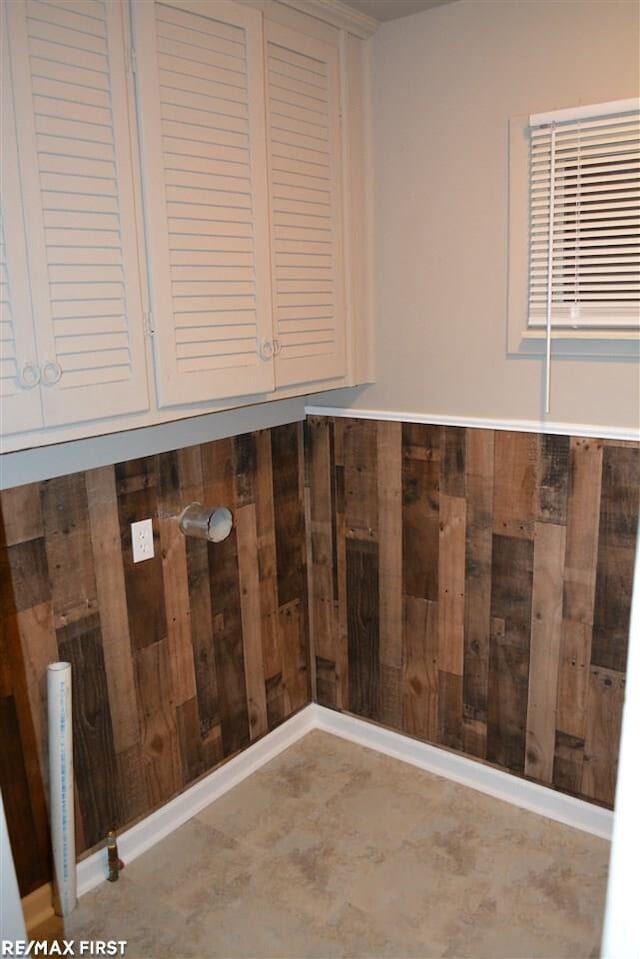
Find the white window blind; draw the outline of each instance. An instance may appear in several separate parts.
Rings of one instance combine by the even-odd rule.
[[[640,327],[640,100],[635,99],[538,115],[530,117],[530,236],[528,325],[532,328],[625,329]]]

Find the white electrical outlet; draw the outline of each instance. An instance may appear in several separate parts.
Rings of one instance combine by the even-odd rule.
[[[133,552],[133,562],[137,563],[154,557],[153,531],[152,520],[146,519],[131,524],[131,532]]]

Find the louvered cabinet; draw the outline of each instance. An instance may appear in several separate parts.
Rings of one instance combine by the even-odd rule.
[[[86,0],[82,3],[26,1],[5,4],[6,26],[13,95],[19,176],[5,175],[8,191],[21,184],[27,253],[28,285],[37,349],[44,426],[56,426],[147,410],[148,400],[134,202],[130,105],[123,30],[126,10],[120,0]],[[9,232],[4,224],[10,257],[22,242],[19,229]],[[12,287],[24,297],[24,281],[15,280]],[[26,328],[26,306],[22,308],[19,323]]]
[[[265,22],[266,83],[273,304],[276,351],[276,384],[280,387],[343,376],[346,371],[345,317],[340,182],[340,102],[338,48],[276,23]]]
[[[142,163],[159,403],[163,406],[272,391],[274,387],[270,287],[261,13],[257,10],[224,0],[212,3],[175,1],[134,3],[134,34],[142,143]]]
[[[0,131],[0,361],[0,427],[5,434],[35,429],[43,425],[41,398],[39,385],[40,373],[31,305],[26,243],[20,192],[10,186],[19,182],[17,145],[15,139],[15,120],[11,90],[7,35],[3,30],[1,54],[2,61]]]
[[[370,302],[367,298],[365,189],[366,42],[277,0],[13,0],[0,6],[2,33],[2,184],[0,231],[0,390],[3,451],[169,421],[200,413],[367,381]]]

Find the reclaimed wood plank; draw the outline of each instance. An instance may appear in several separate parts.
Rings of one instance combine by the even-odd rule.
[[[233,438],[232,444],[233,454],[234,494],[234,504],[236,508],[255,503],[256,467],[256,448],[255,433],[246,433]]]
[[[88,848],[106,838],[107,833],[120,819],[120,798],[122,785],[117,778],[117,766],[99,614],[94,613],[81,620],[77,619],[57,630],[58,649],[62,660],[70,662],[72,667],[73,705],[74,765],[85,840]]]
[[[85,473],[93,559],[95,574],[107,687],[112,719],[114,749],[117,754],[138,744],[140,735],[136,703],[134,672],[130,638],[115,479],[113,467],[103,467]]]
[[[434,428],[403,424],[402,501],[402,517],[403,539],[402,545],[403,567],[403,594],[438,602],[439,508],[440,454],[440,432]]]
[[[168,647],[172,665],[173,693],[174,703],[178,706],[194,698],[196,694],[196,684],[191,630],[186,545],[186,539],[179,527],[179,519],[183,510],[191,501],[186,500],[182,486],[184,460],[177,451],[158,455],[156,467],[158,480],[157,493],[158,525],[161,550],[163,583],[165,600]]]
[[[271,432],[274,507],[275,519],[278,599],[279,606],[283,606],[295,599],[303,599],[306,606],[306,566],[303,499],[299,485],[299,465],[300,443],[297,423],[274,428]]]
[[[307,443],[309,458],[308,468],[310,483],[310,529],[311,551],[310,555],[313,620],[314,626],[314,654],[322,660],[336,662],[337,623],[334,602],[334,551],[333,536],[334,526],[332,519],[335,513],[332,491],[332,479],[330,445],[330,424],[327,420],[315,418],[309,422]],[[329,685],[330,674],[326,672],[323,679],[324,705],[336,707],[338,702],[337,684],[330,690]]]
[[[519,773],[524,772],[526,721],[528,692],[533,562],[533,541],[523,538],[494,535],[492,553],[492,579],[491,598],[492,630],[490,645],[487,759]]]
[[[447,495],[455,497],[465,497],[466,451],[466,429],[462,427],[443,427],[442,434],[441,474],[440,486],[441,492]]]
[[[486,733],[491,621],[491,574],[492,552],[494,431],[468,429],[466,440],[466,526],[463,703],[465,726],[468,731],[466,751],[485,759],[486,753]],[[484,725],[484,735],[476,735],[469,723],[479,723]],[[474,752],[475,748],[481,749],[479,753]]]
[[[631,594],[640,503],[640,449],[606,447],[603,452],[603,460],[594,613],[594,624],[591,663],[617,671],[625,671],[630,621]]]
[[[438,567],[438,587],[439,641],[438,664],[440,670],[446,673],[459,676],[463,676],[465,603],[466,502],[463,498],[440,494],[440,509]]]
[[[599,514],[603,453],[602,442],[596,439],[571,437],[570,446],[570,467],[567,518],[567,534],[564,577],[563,615],[566,619],[592,626],[593,621],[599,526]]]
[[[559,666],[562,630],[562,573],[564,565],[565,539],[565,527],[547,523],[537,523],[535,528],[533,571],[531,637],[526,737],[525,775],[551,785],[553,779]]]
[[[586,624],[564,619],[562,625],[562,633],[559,665],[556,721],[558,730],[575,739],[585,740],[585,717],[586,701],[591,655],[592,627]]]
[[[593,665],[590,669],[586,715],[586,730],[582,784],[581,791],[585,796],[611,806],[614,802],[625,683],[624,675],[616,671]]]
[[[378,715],[379,668],[379,652],[378,563],[377,544],[355,539],[348,539],[346,548],[349,673],[349,709],[359,715],[375,719]]]
[[[377,453],[377,425],[375,421],[345,419],[343,426],[344,487],[346,531],[347,537],[375,541],[378,537]]]
[[[276,724],[282,720],[284,705],[284,689],[282,685],[283,662],[278,629],[278,612],[275,519],[273,496],[273,481],[270,431],[264,430],[256,433],[256,522],[258,557],[261,623],[262,649],[267,701],[267,711],[270,727],[272,720]]]
[[[553,776],[553,785],[558,789],[579,796],[582,792],[582,784],[585,740],[557,730],[556,734]]]
[[[567,508],[570,450],[570,436],[543,433],[540,437],[540,450],[538,501],[538,521],[561,525],[567,525]]]
[[[178,738],[176,724],[176,712],[172,699],[171,662],[167,639],[138,648],[135,653],[136,682],[140,714],[141,736],[147,799],[147,808],[151,809],[171,798],[180,788],[182,780],[178,749]]]
[[[402,429],[400,423],[380,421],[377,425],[377,472],[379,564],[380,652],[380,663],[395,670],[402,668],[402,640],[403,618],[402,585]],[[396,697],[384,695],[384,677],[392,678],[396,673],[385,671],[382,675],[382,695],[393,702]],[[400,717],[396,715],[392,717],[397,722]]]
[[[167,635],[166,609],[163,578],[161,548],[157,515],[157,462],[154,456],[117,464],[115,470],[122,552],[131,643],[133,650],[138,650],[148,645],[162,641]],[[153,535],[154,557],[134,565],[132,549],[131,523],[150,518],[153,522]]]
[[[208,547],[206,541],[194,538],[186,540],[187,577],[190,617],[190,628],[196,693],[199,715],[200,732],[203,737],[220,722],[219,700],[211,602],[211,591]]]
[[[53,605],[55,626],[59,628],[98,612],[98,604],[92,551],[87,497],[84,474],[74,474],[44,481],[41,488],[47,560]]]
[[[296,599],[279,609],[279,630],[282,638],[285,699],[288,715],[307,705],[310,700],[310,684],[305,622],[305,612],[301,599]]]
[[[42,537],[44,532],[39,483],[32,483],[4,490],[0,495],[0,509],[3,521],[0,525],[0,546],[11,546],[15,544]]]
[[[237,509],[235,514],[238,542],[238,556],[241,620],[250,739],[256,739],[268,732],[264,663],[263,663],[256,518],[255,503],[250,503]]]
[[[531,539],[533,535],[538,503],[537,468],[539,438],[537,434],[497,430],[494,436],[494,502],[493,507],[494,533],[504,536]]]
[[[459,751],[463,749],[463,705],[462,676],[439,670],[438,677],[438,742],[446,747]]]
[[[437,603],[406,595],[404,599],[404,628],[402,686],[402,728],[406,733],[431,742],[438,742],[438,612]]]

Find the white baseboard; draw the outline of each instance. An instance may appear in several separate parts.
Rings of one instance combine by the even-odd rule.
[[[191,818],[314,728],[313,708],[308,706],[261,739],[199,781],[169,802],[118,836],[119,857],[126,863],[132,861]],[[82,896],[107,878],[107,854],[105,848],[92,854],[78,863],[77,872],[78,895]]]
[[[468,416],[448,415],[374,409],[346,408],[323,406],[306,403],[305,414],[319,416],[415,423],[437,426],[452,426],[520,432],[527,432],[588,437],[636,442],[640,441],[639,429],[591,424],[554,422],[542,420],[506,419],[483,418]]]
[[[535,813],[600,837],[611,840],[614,813],[606,809],[502,771],[476,760],[419,741],[377,725],[315,704],[314,727],[383,753],[433,773]]]
[[[192,786],[118,837],[119,854],[125,863],[132,861],[313,729],[319,729],[411,764],[417,767],[546,817],[606,839],[611,839],[613,815],[610,811],[509,774],[482,763],[425,743],[365,721],[312,703],[263,738]],[[81,896],[105,880],[107,875],[107,853],[103,848],[78,863],[78,895]]]

